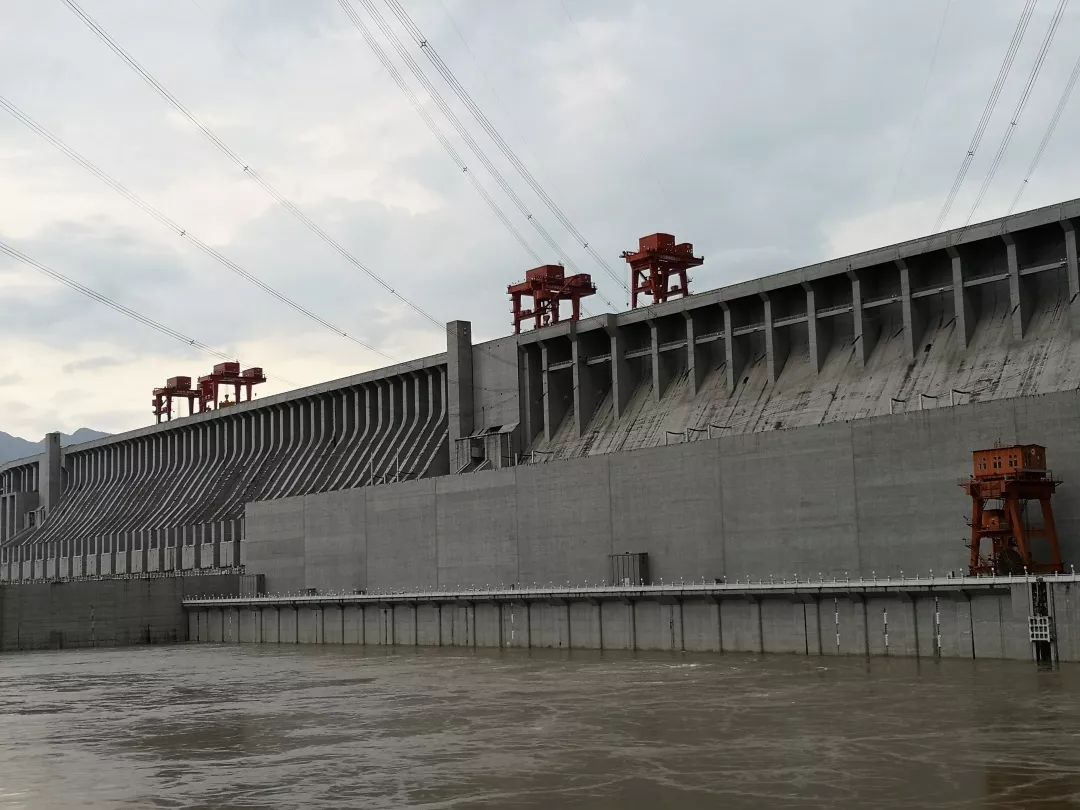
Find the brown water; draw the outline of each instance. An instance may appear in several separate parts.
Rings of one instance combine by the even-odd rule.
[[[1040,672],[1030,663],[835,659],[776,656],[519,652],[206,645],[0,655],[0,808],[135,807],[190,808],[486,808],[907,807],[1080,807],[1080,666]]]

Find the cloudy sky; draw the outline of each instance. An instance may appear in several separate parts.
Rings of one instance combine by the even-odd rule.
[[[621,275],[619,252],[647,232],[671,230],[708,257],[693,279],[700,290],[927,233],[933,225],[982,112],[1023,5],[1019,0],[951,0],[880,2],[632,2],[628,0],[401,0],[419,27],[574,224]],[[505,287],[535,263],[490,211],[424,125],[335,0],[174,0],[80,0],[82,7],[235,152],[364,263],[439,320],[470,319],[479,339],[510,331]],[[0,0],[0,94],[193,234],[281,291],[397,359],[441,351],[444,335],[354,268],[281,208],[99,41],[60,0]],[[232,274],[135,207],[0,110],[0,239],[74,279],[271,375],[263,395],[384,365],[387,361],[318,326]],[[171,375],[205,373],[215,359],[148,329],[0,255],[0,429],[31,438],[84,426],[114,432],[150,423],[150,389]],[[1006,213],[1079,53],[1080,3],[1067,12],[1000,169],[975,219]],[[962,225],[1023,87],[1057,2],[1041,0],[948,225]],[[1074,98],[1023,198],[1022,209],[1076,197],[1080,186],[1080,98]],[[571,259],[618,305],[623,293],[507,169],[507,177]],[[545,260],[557,258],[504,196],[499,203]],[[454,145],[494,196],[499,189],[454,135]],[[462,111],[486,151],[497,154]]]

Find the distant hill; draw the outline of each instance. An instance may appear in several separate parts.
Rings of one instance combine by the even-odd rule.
[[[12,460],[34,455],[42,452],[44,445],[43,441],[34,442],[0,431],[0,464]],[[61,434],[61,445],[66,446],[86,442],[105,437],[110,434],[86,428],[80,428],[72,434]]]

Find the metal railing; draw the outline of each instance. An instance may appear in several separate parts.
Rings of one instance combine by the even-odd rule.
[[[890,576],[852,579],[838,576],[811,578],[747,577],[731,583],[706,579],[645,585],[567,584],[498,585],[451,590],[435,588],[370,590],[365,592],[278,593],[252,597],[196,597],[183,600],[187,607],[268,604],[425,602],[442,601],[505,601],[634,597],[643,598],[721,595],[856,592],[862,593],[961,590],[1011,586],[1041,580],[1052,582],[1077,583],[1080,579],[1072,566],[1070,572],[1059,574],[972,575],[963,573],[953,576]]]
[[[137,572],[118,574],[108,574],[53,577],[49,576],[4,580],[0,580],[0,585],[7,586],[12,586],[28,584],[53,584],[98,581],[127,580],[146,580],[215,575],[246,574],[244,565],[230,567],[170,569],[161,571]]]

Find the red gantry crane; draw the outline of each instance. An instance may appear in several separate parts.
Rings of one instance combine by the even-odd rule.
[[[507,291],[512,301],[513,323],[515,334],[520,334],[522,323],[532,319],[536,328],[560,322],[560,302],[569,301],[573,307],[570,320],[577,321],[580,317],[580,299],[596,293],[596,288],[588,274],[579,274],[566,277],[564,267],[560,265],[545,265],[527,271],[525,281],[507,286]],[[530,297],[534,300],[531,308],[522,308],[522,297]]]
[[[241,371],[239,362],[228,361],[215,365],[211,374],[199,377],[199,392],[203,411],[234,405],[241,401],[241,389],[245,391],[245,401],[252,400],[252,386],[267,381],[262,368],[254,367]],[[223,401],[219,399],[220,390],[232,386],[235,398],[230,402],[227,392]]]
[[[241,371],[239,362],[226,362],[215,365],[211,373],[198,378],[198,387],[193,389],[191,377],[181,376],[169,378],[163,387],[153,389],[153,412],[159,424],[163,418],[170,422],[173,415],[173,399],[188,399],[188,415],[238,404],[241,400],[241,390],[245,393],[245,401],[251,401],[253,386],[267,381],[262,368],[254,367]],[[227,392],[223,400],[219,399],[220,390],[232,386],[234,397],[231,401]]]
[[[1063,573],[1063,564],[1051,502],[1051,498],[1060,482],[1047,470],[1045,448],[1039,445],[1014,445],[973,452],[973,475],[961,484],[972,499],[970,570],[971,574]],[[1032,515],[1027,512],[1028,501],[1038,501],[1040,514]],[[1036,554],[1035,541],[1039,541],[1041,554]]]
[[[170,422],[173,414],[173,399],[188,399],[188,416],[195,414],[196,404],[199,400],[199,393],[192,388],[190,376],[176,376],[168,379],[164,387],[153,389],[153,410],[157,423],[161,422],[163,417]],[[201,403],[198,410],[201,412]]]
[[[632,308],[638,308],[639,293],[652,297],[652,303],[662,303],[668,300],[689,295],[689,278],[687,272],[689,268],[700,266],[705,259],[693,256],[693,246],[690,242],[677,244],[674,235],[663,233],[656,233],[640,238],[638,252],[624,251],[621,255],[629,264],[631,272]],[[672,278],[677,280],[676,286],[671,286]]]

